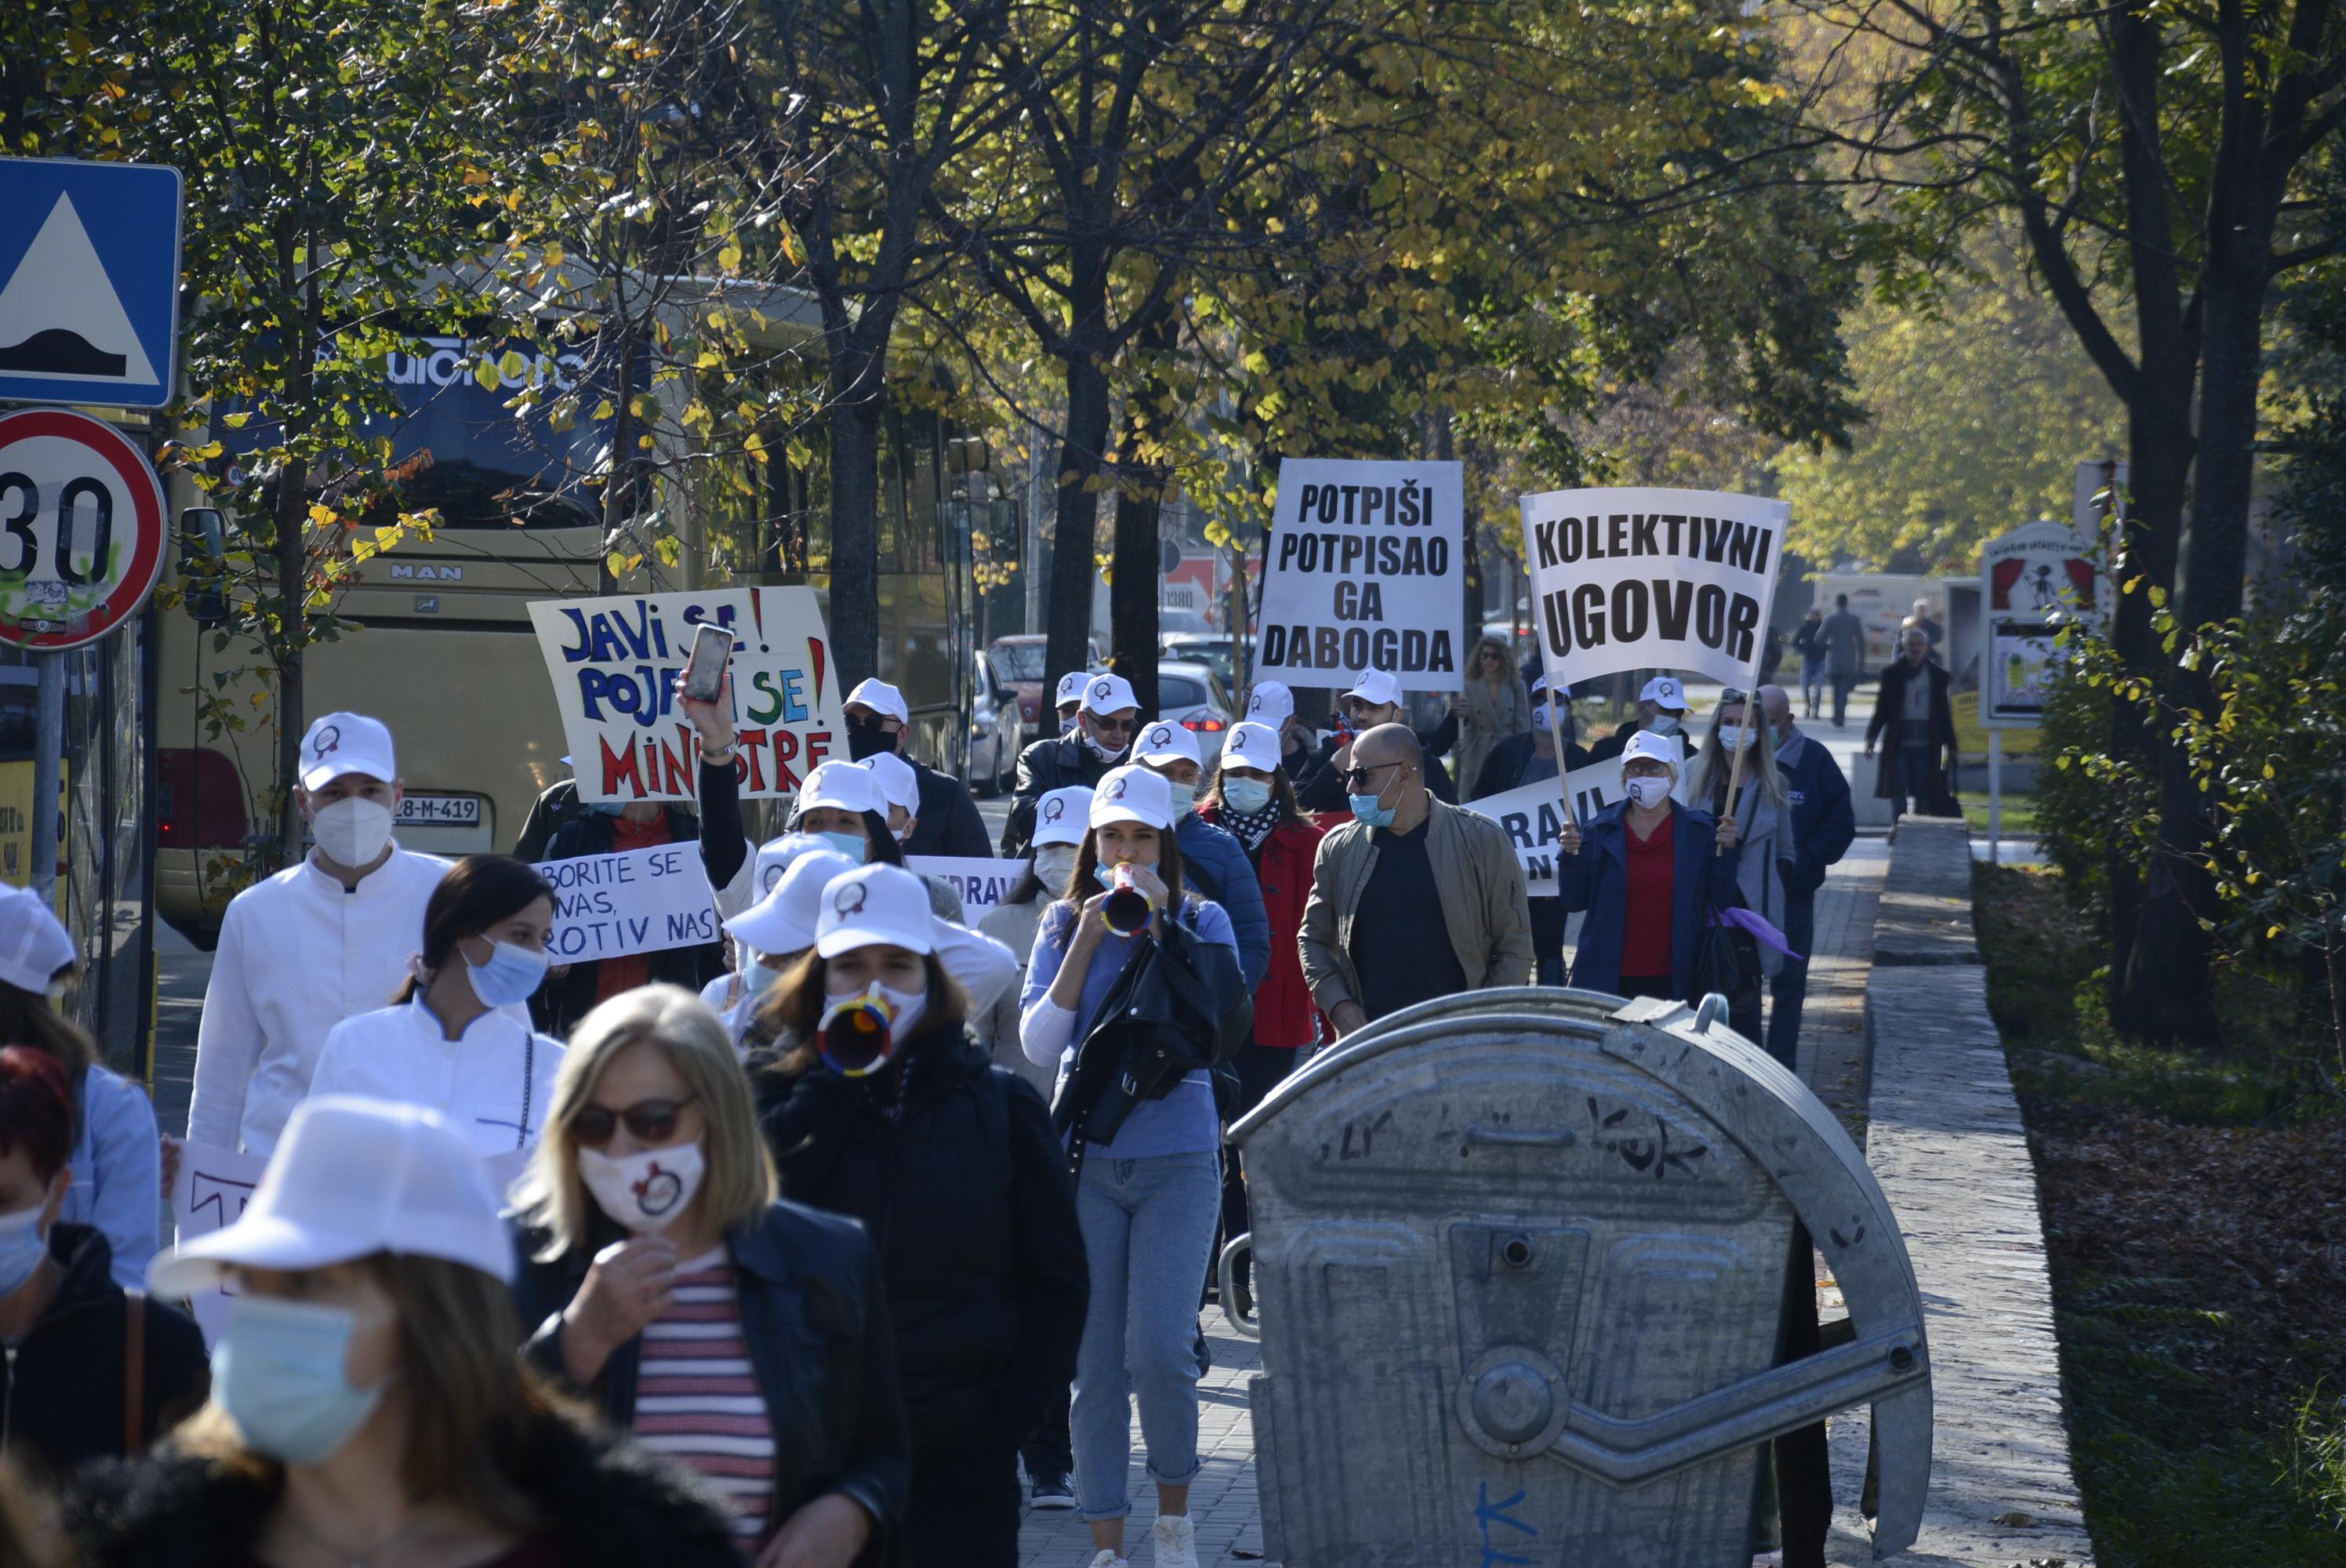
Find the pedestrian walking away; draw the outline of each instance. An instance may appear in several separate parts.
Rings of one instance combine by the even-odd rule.
[[[972,794],[964,781],[936,771],[903,752],[903,744],[911,712],[898,687],[869,677],[850,693],[843,708],[851,760],[867,761],[886,758],[902,764],[913,777],[913,799],[904,803],[909,816],[914,820],[901,838],[904,854],[991,859],[994,850]]]
[[[1863,621],[1850,610],[1847,593],[1835,595],[1835,611],[1822,620],[1819,634],[1825,647],[1828,671],[1833,692],[1833,728],[1844,728],[1848,698],[1861,678],[1865,657],[1866,634]]]
[[[1875,708],[1866,730],[1864,756],[1873,759],[1878,739],[1890,738],[1877,764],[1874,795],[1891,801],[1892,820],[1910,809],[1917,815],[1957,815],[1948,782],[1959,759],[1949,692],[1951,677],[1943,667],[1931,661],[1928,637],[1919,626],[1905,632],[1901,657],[1882,674]]]
[[[1139,722],[1137,698],[1128,681],[1122,675],[1102,674],[1090,677],[1084,686],[1075,729],[1066,736],[1038,740],[1020,754],[1014,798],[1002,840],[1002,854],[1013,858],[1024,855],[1032,837],[1035,808],[1043,794],[1067,786],[1095,787],[1109,769],[1125,762]]]
[[[1821,607],[1812,605],[1793,635],[1792,645],[1800,657],[1800,682],[1806,718],[1812,721],[1820,718],[1820,705],[1825,684],[1829,656],[1823,631],[1823,615]]]
[[[548,1135],[517,1192],[515,1298],[529,1362],[553,1382],[585,1396],[612,1426],[697,1474],[728,1506],[731,1534],[745,1553],[846,1568],[868,1551],[884,1560],[903,1521],[911,1454],[877,1253],[862,1226],[783,1200],[731,1043],[703,1003],[679,988],[655,983],[600,1005],[581,1023],[557,1088]]]
[[[1829,749],[1792,727],[1790,697],[1780,687],[1767,686],[1759,694],[1779,740],[1775,764],[1782,772],[1791,816],[1795,853],[1783,876],[1787,909],[1783,927],[1787,944],[1798,956],[1786,958],[1770,982],[1767,1048],[1780,1062],[1794,1066],[1815,926],[1815,898],[1830,869],[1845,855],[1854,838],[1854,817],[1849,785]]]

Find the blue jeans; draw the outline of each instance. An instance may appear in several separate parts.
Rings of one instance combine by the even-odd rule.
[[[1199,1473],[1197,1338],[1200,1261],[1211,1247],[1221,1198],[1219,1157],[1209,1151],[1119,1160],[1095,1147],[1086,1156],[1076,1195],[1078,1221],[1088,1259],[1090,1298],[1074,1385],[1070,1421],[1077,1510],[1086,1522],[1129,1515],[1130,1400],[1137,1394],[1149,1477],[1159,1485],[1186,1486]]]
[[[1801,689],[1808,715],[1811,718],[1815,718],[1825,688],[1827,664],[1822,657],[1803,657],[1801,675]]]
[[[1788,894],[1782,926],[1787,946],[1803,956],[1797,960],[1786,959],[1770,983],[1770,1001],[1765,1044],[1769,1054],[1789,1069],[1796,1071],[1797,1049],[1815,925],[1814,891],[1803,894]]]

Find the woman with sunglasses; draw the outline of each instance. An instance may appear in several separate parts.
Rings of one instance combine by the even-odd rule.
[[[517,1192],[521,1270],[515,1290],[534,1365],[596,1402],[611,1424],[694,1471],[731,1506],[735,1540],[761,1568],[840,1568],[882,1555],[901,1518],[909,1456],[876,1257],[861,1227],[777,1199],[775,1180],[731,1043],[705,1004],[679,988],[651,985],[597,1007],[576,1031],[557,1080],[547,1133]]]
[[[871,865],[832,881],[823,891],[814,950],[770,996],[760,1023],[775,1044],[750,1060],[763,1125],[790,1198],[861,1218],[881,1248],[913,1441],[913,1465],[904,1537],[913,1568],[1013,1568],[1017,1560],[1016,1451],[1072,1377],[1086,1302],[1086,1269],[1064,1163],[1039,1095],[992,1064],[964,1026],[967,1001],[937,952],[944,930],[915,878],[898,868]]]

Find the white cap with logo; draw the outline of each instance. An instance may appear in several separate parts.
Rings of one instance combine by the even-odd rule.
[[[1291,690],[1286,684],[1274,680],[1260,680],[1252,687],[1248,700],[1247,718],[1276,728],[1293,716],[1296,707]]]
[[[1362,672],[1353,687],[1341,695],[1347,697],[1357,697],[1373,706],[1393,706],[1402,702],[1402,691],[1397,679],[1392,673],[1372,668]]]
[[[1100,716],[1137,708],[1137,697],[1129,682],[1122,677],[1112,674],[1103,674],[1091,677],[1084,689],[1081,704],[1083,709]]]
[[[27,992],[46,995],[56,975],[76,961],[76,949],[58,921],[38,895],[28,889],[0,885],[0,981]]]
[[[1031,842],[1032,846],[1080,844],[1086,828],[1090,805],[1096,791],[1086,786],[1065,786],[1046,791],[1038,799]]]
[[[361,715],[338,711],[322,716],[311,725],[301,742],[301,787],[313,792],[342,775],[357,773],[390,782],[398,779],[392,733],[380,721]]]
[[[1063,675],[1056,684],[1054,708],[1063,708],[1071,703],[1079,703],[1083,697],[1085,686],[1089,677],[1086,671],[1076,670]]]
[[[1235,766],[1269,772],[1281,767],[1282,755],[1277,731],[1270,723],[1247,720],[1234,725],[1228,733],[1220,759],[1220,766],[1225,769]]]
[[[911,765],[895,752],[876,752],[857,764],[874,777],[884,802],[892,806],[900,806],[917,817],[919,803],[918,778]]]
[[[889,944],[927,955],[934,951],[933,916],[926,887],[918,876],[902,868],[882,863],[862,866],[831,880],[821,891],[815,946],[819,956],[827,959],[866,946]]]
[[[867,677],[848,695],[844,702],[849,705],[862,705],[882,716],[894,718],[901,723],[909,722],[909,708],[900,690],[895,687],[873,677]]]
[[[759,848],[754,863],[752,887],[760,898],[770,892],[790,867],[800,858],[811,852],[831,850],[831,844],[819,835],[792,831],[767,841]]]
[[[793,954],[815,944],[822,892],[831,881],[859,868],[856,862],[817,840],[820,848],[798,856],[758,903],[725,922],[725,929],[750,951],[763,954]]]
[[[1150,764],[1160,764],[1181,759],[1202,764],[1202,757],[1196,736],[1185,726],[1176,721],[1161,720],[1144,728],[1136,747],[1135,759]]]
[[[1654,703],[1658,708],[1683,712],[1688,707],[1682,683],[1673,676],[1658,676],[1649,680],[1640,691],[1639,701]]]
[[[1094,791],[1088,815],[1089,826],[1096,829],[1112,822],[1130,821],[1162,830],[1169,829],[1174,821],[1170,785],[1164,777],[1142,767],[1128,765],[1110,769],[1102,778]]]
[[[250,1202],[234,1223],[155,1257],[148,1271],[148,1288],[157,1295],[177,1298],[214,1285],[229,1266],[293,1271],[323,1268],[383,1253],[444,1259],[510,1283],[515,1267],[511,1240],[499,1218],[499,1198],[483,1160],[464,1135],[427,1107],[352,1096],[324,1095],[298,1104]]]
[[[875,775],[854,762],[830,760],[820,765],[807,774],[794,807],[794,818],[811,809],[824,807],[857,812],[870,811],[885,815],[885,800]]]
[[[1658,761],[1667,764],[1675,777],[1683,759],[1681,742],[1674,736],[1667,737],[1641,730],[1630,736],[1621,754],[1621,761],[1625,764],[1641,759]]]

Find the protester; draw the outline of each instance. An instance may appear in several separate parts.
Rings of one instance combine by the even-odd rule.
[[[1076,722],[1085,687],[1090,677],[1085,670],[1073,670],[1062,675],[1056,686],[1055,707],[1057,721],[1057,736],[1064,737],[1071,733]]]
[[[1786,958],[1770,983],[1767,1048],[1780,1062],[1794,1066],[1815,926],[1814,899],[1831,867],[1844,856],[1855,835],[1850,787],[1828,748],[1792,728],[1790,697],[1780,687],[1762,686],[1759,695],[1780,740],[1775,759],[1783,775],[1793,830],[1794,857],[1783,874],[1786,902],[1783,927],[1787,945],[1798,956]]]
[[[1460,722],[1454,755],[1459,787],[1464,788],[1475,781],[1493,748],[1505,740],[1526,732],[1531,726],[1531,705],[1506,644],[1496,636],[1484,636],[1469,657],[1462,694],[1452,700],[1451,712]]]
[[[787,832],[760,845],[755,852],[746,891],[749,903],[728,917],[727,949],[729,971],[702,987],[700,998],[733,1029],[746,1015],[744,973],[747,957],[740,941],[730,929],[730,920],[770,896],[790,864],[801,856],[814,851],[834,852],[828,841],[810,833]]]
[[[1197,1568],[1187,1492],[1201,1468],[1198,1453],[1198,1307],[1219,1211],[1219,1121],[1207,1069],[1186,1073],[1158,1097],[1140,1099],[1078,1170],[1076,1205],[1090,1285],[1070,1410],[1076,1499],[1096,1552],[1091,1568],[1121,1568],[1128,1495],[1130,1401],[1136,1397],[1158,1506],[1152,1538],[1158,1568]],[[1059,1064],[1063,1083],[1055,1125],[1088,1126],[1095,1084],[1129,1070],[1128,1063],[1086,1059],[1104,1006],[1129,962],[1152,941],[1170,962],[1203,965],[1219,946],[1234,970],[1237,948],[1226,912],[1187,890],[1168,783],[1144,768],[1115,769],[1096,790],[1066,894],[1045,912],[1025,983],[1022,1046],[1035,1062]],[[1117,884],[1148,900],[1146,929],[1129,935],[1109,931],[1104,911]],[[1219,1043],[1200,1037],[1188,1042],[1191,1059],[1212,1059]]]
[[[312,1564],[477,1564],[484,1568],[572,1568],[634,1562],[672,1568],[741,1568],[727,1523],[680,1474],[566,1414],[514,1351],[521,1338],[507,1288],[514,1258],[486,1171],[464,1135],[427,1109],[326,1096],[300,1105],[242,1217],[158,1261],[151,1279],[161,1295],[226,1286],[235,1297],[215,1352],[212,1400],[148,1460],[88,1475],[68,1505],[68,1524],[87,1568],[309,1568]]]
[[[1064,737],[1040,740],[1028,747],[1019,758],[1015,795],[1002,840],[1002,854],[1015,858],[1023,855],[1031,839],[1036,803],[1048,791],[1069,786],[1094,788],[1109,769],[1125,762],[1138,723],[1137,698],[1125,677],[1106,673],[1091,677],[1084,687],[1075,731]]]
[[[507,857],[478,854],[457,862],[434,892],[422,921],[418,966],[390,1006],[345,1020],[328,1033],[309,1092],[313,1095],[347,1095],[424,1105],[444,1116],[484,1157],[527,1148],[542,1133],[564,1050],[558,1041],[533,1030],[513,1015],[535,995],[547,975],[555,911],[554,891],[532,866]]]
[[[1892,821],[1909,809],[1919,815],[1957,814],[1940,763],[1951,776],[1959,756],[1949,694],[1951,678],[1943,667],[1931,661],[1928,636],[1921,627],[1909,627],[1902,638],[1902,655],[1881,676],[1875,708],[1866,730],[1864,756],[1872,759],[1878,739],[1887,732],[1892,742],[1877,764],[1875,796],[1891,800]]]
[[[570,820],[592,809],[578,799],[576,777],[566,777],[543,789],[525,816],[513,852],[515,858],[533,863],[542,860],[554,834]],[[573,759],[566,756],[560,759],[566,768],[572,766]]]
[[[1270,926],[1270,954],[1268,972],[1255,991],[1251,1029],[1231,1062],[1236,1092],[1231,1103],[1221,1107],[1224,1122],[1234,1122],[1252,1110],[1306,1058],[1319,1037],[1316,1010],[1303,978],[1299,946],[1321,830],[1300,814],[1283,768],[1276,732],[1268,725],[1246,720],[1230,728],[1212,787],[1198,811],[1199,818],[1236,837],[1260,880]],[[1223,1172],[1221,1234],[1232,1237],[1249,1230],[1249,1213],[1242,1175],[1233,1150]]]
[[[1290,687],[1280,681],[1259,680],[1251,687],[1245,708],[1246,719],[1272,728],[1280,739],[1281,765],[1291,784],[1312,757],[1316,738],[1314,730],[1297,718],[1293,695]]]
[[[965,997],[935,954],[934,921],[913,878],[897,868],[862,867],[825,888],[814,953],[800,962],[760,1011],[760,1028],[774,1044],[750,1059],[761,1124],[790,1197],[862,1220],[879,1244],[903,1376],[913,1462],[903,1535],[913,1568],[1007,1567],[1017,1563],[1016,1453],[1021,1441],[1044,1419],[1074,1371],[1087,1288],[1066,1170],[1039,1095],[1009,1074],[994,1069],[964,1028]]]
[[[883,814],[891,835],[906,855],[915,851],[906,847],[917,830],[920,800],[919,780],[911,763],[894,752],[877,752],[858,764],[872,774],[879,786],[883,806]],[[985,858],[993,858],[991,842],[987,842]]]
[[[1559,759],[1544,674],[1531,682],[1531,729],[1525,734],[1505,739],[1492,750],[1466,799],[1473,801],[1559,778]],[[1561,906],[1552,896],[1529,900],[1529,920],[1538,984],[1564,984],[1563,942],[1567,922]],[[1587,766],[1590,754],[1575,741],[1575,722],[1568,704],[1556,704],[1566,722],[1566,739],[1562,761],[1566,771]]]
[[[1912,601],[1910,612],[1903,624],[1921,630],[1925,634],[1933,659],[1943,638],[1943,628],[1941,623],[1932,616],[1929,600],[1919,597]]]
[[[902,1525],[910,1452],[877,1255],[861,1226],[783,1201],[731,1044],[703,1003],[680,989],[655,984],[599,1006],[580,1023],[556,1092],[550,1130],[518,1195],[516,1305],[527,1337],[526,1358],[555,1381],[586,1393],[613,1426],[696,1472],[729,1506],[735,1539],[751,1557],[844,1568]]]
[[[446,860],[401,850],[391,834],[402,792],[391,734],[379,721],[335,711],[313,722],[302,739],[296,799],[317,840],[301,861],[237,895],[226,910],[200,1014],[188,1130],[189,1141],[265,1156],[272,1151],[289,1115],[305,1095],[327,1033],[344,1019],[383,1006],[404,981],[431,894],[450,868]]]
[[[1363,672],[1355,685],[1338,697],[1338,708],[1344,724],[1315,750],[1292,777],[1300,806],[1305,810],[1340,812],[1347,808],[1342,774],[1352,766],[1350,748],[1352,738],[1382,725],[1400,724],[1407,728],[1402,690],[1392,674],[1373,668]],[[1419,772],[1425,785],[1442,802],[1456,804],[1456,787],[1439,759],[1441,748],[1413,733],[1420,748]]]
[[[1603,761],[1625,755],[1628,742],[1639,733],[1673,739],[1679,748],[1681,764],[1693,754],[1696,744],[1685,727],[1689,709],[1682,683],[1677,677],[1665,675],[1650,678],[1640,690],[1636,718],[1591,747],[1589,754],[1593,761]]]
[[[604,802],[556,830],[545,853],[549,861],[650,849],[662,845],[696,843],[711,890],[723,890],[732,883],[750,854],[740,816],[730,673],[727,673],[715,700],[704,702],[681,695],[680,684],[676,704],[697,732],[701,750],[696,782],[699,815],[661,801]],[[540,1029],[565,1036],[597,1003],[656,981],[697,990],[726,970],[722,943],[713,942],[572,964],[538,992],[531,1009]]]
[[[1050,791],[1039,801],[1028,872],[995,907],[980,919],[979,931],[1006,946],[1019,960],[1018,980],[972,1023],[980,1044],[988,1050],[994,1064],[1028,1081],[1047,1102],[1056,1086],[1056,1066],[1033,1063],[1020,1045],[1020,1022],[1025,971],[1045,907],[1066,895],[1077,850],[1085,832],[1093,790],[1076,785]],[[1053,1473],[1065,1477],[1073,1462],[1063,1456],[1055,1467],[1038,1467],[1029,1459],[1029,1474]]]
[[[1787,919],[1787,879],[1793,872],[1797,846],[1785,782],[1772,761],[1781,739],[1756,695],[1748,704],[1742,692],[1728,690],[1714,709],[1708,736],[1687,770],[1685,795],[1689,804],[1709,812],[1716,821],[1736,821],[1737,878],[1740,903],[1781,934]],[[1745,1012],[1739,998],[1731,998],[1730,1026],[1758,1044],[1764,1044],[1758,996],[1753,994]],[[1762,976],[1770,983],[1779,975],[1786,953],[1762,940],[1756,944]],[[1730,809],[1729,790],[1736,776],[1738,746],[1743,747],[1740,786]]]
[[[1847,593],[1835,595],[1835,612],[1822,620],[1820,635],[1824,647],[1833,694],[1833,728],[1844,728],[1848,697],[1860,680],[1865,655],[1866,634],[1863,621],[1850,610]]]
[[[1270,960],[1271,932],[1259,881],[1250,859],[1234,836],[1196,815],[1196,807],[1207,786],[1196,735],[1179,723],[1158,721],[1145,727],[1135,745],[1135,762],[1168,779],[1175,811],[1175,833],[1188,885],[1209,901],[1219,904],[1229,919],[1249,993],[1260,983]]]
[[[1793,647],[1802,658],[1800,682],[1807,719],[1813,721],[1820,717],[1820,704],[1825,682],[1829,653],[1823,631],[1823,615],[1821,607],[1812,604],[1794,635]]]
[[[851,759],[864,761],[886,756],[902,764],[914,777],[915,797],[905,808],[915,822],[902,838],[904,854],[992,859],[994,852],[983,819],[964,782],[933,770],[903,752],[903,740],[910,709],[897,687],[869,677],[850,692],[843,708]]]
[[[1504,830],[1493,820],[1441,802],[1426,786],[1418,739],[1406,725],[1387,724],[1371,729],[1355,740],[1342,781],[1353,820],[1330,832],[1320,843],[1299,946],[1303,976],[1340,1038],[1375,1019],[1423,1001],[1471,989],[1528,983],[1533,971],[1533,949],[1524,869]]]
[[[33,1044],[0,1047],[0,1343],[5,1343],[5,1403],[0,1407],[0,1446],[19,1466],[46,1479],[63,1476],[89,1459],[135,1452],[202,1402],[207,1379],[202,1337],[189,1318],[117,1284],[107,1237],[100,1229],[64,1219],[72,1186],[76,1112],[67,1068],[56,1055]],[[143,1196],[149,1218],[147,1247],[153,1251],[154,1179],[150,1172]]]
[[[144,1089],[99,1064],[96,1042],[51,1001],[51,991],[70,978],[76,965],[75,945],[43,900],[30,890],[0,885],[0,1043],[29,1047],[54,1059],[66,1074],[76,1134],[64,1162],[72,1172],[58,1218],[66,1224],[91,1227],[103,1236],[110,1250],[113,1277],[127,1288],[139,1287],[158,1242],[158,1141],[156,1116]]]
[[[750,1047],[757,1009],[790,968],[813,947],[822,889],[834,879],[858,868],[856,863],[814,839],[815,848],[794,857],[776,884],[758,903],[725,922],[740,965],[726,983],[713,983],[701,998],[715,1010],[737,1050],[745,1054]],[[722,1005],[709,993],[722,984],[728,988]]]
[[[1707,911],[1733,906],[1738,894],[1737,820],[1678,804],[1670,796],[1681,763],[1678,738],[1642,733],[1632,738],[1622,759],[1626,797],[1582,823],[1566,822],[1558,847],[1559,902],[1566,911],[1585,911],[1571,977],[1573,987],[1624,996],[1689,999]]]

